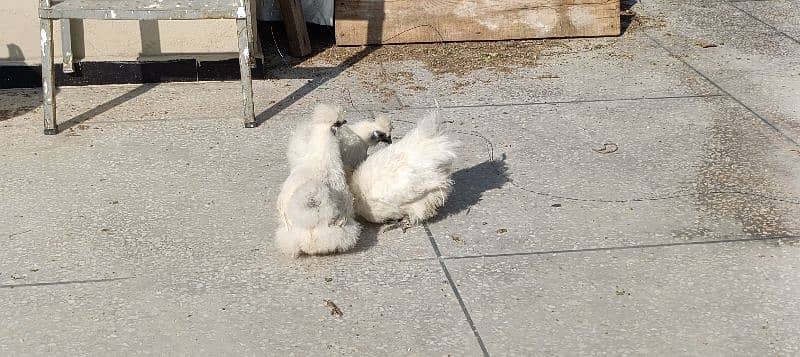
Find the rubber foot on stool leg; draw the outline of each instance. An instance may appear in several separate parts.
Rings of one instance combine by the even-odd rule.
[[[245,124],[245,128],[255,128],[257,127],[257,123],[255,122],[246,122]]]
[[[58,132],[57,128],[46,128],[48,129],[44,129],[44,135],[56,135]]]

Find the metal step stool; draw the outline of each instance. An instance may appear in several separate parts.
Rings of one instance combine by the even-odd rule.
[[[245,127],[256,127],[254,111],[251,73],[250,68],[255,63],[254,57],[260,54],[260,45],[255,27],[255,0],[40,0],[39,15],[41,28],[42,68],[44,123],[44,134],[53,135],[57,133],[54,70],[53,20],[62,20],[62,41],[64,45],[64,67],[66,72],[72,71],[72,57],[69,24],[69,19],[132,20],[190,20],[213,19],[235,19],[237,24],[239,55],[243,100],[243,114]]]

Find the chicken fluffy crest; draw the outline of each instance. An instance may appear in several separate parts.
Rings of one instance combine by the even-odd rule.
[[[336,134],[340,141],[341,153],[345,172],[348,178],[352,175],[353,171],[366,159],[369,147],[373,146],[381,142],[392,144],[391,134],[392,128],[391,122],[387,116],[380,114],[372,121],[362,121],[351,124],[344,125]]]
[[[455,150],[459,144],[445,133],[437,111],[426,116],[402,139],[370,155],[355,171],[350,181],[350,187],[355,199],[355,212],[370,222],[379,223],[401,220],[405,221],[407,225],[419,223],[433,217],[446,200],[452,190],[453,183],[451,177],[453,163],[456,157]]]
[[[286,254],[296,257],[303,253],[312,255],[346,251],[355,245],[361,230],[361,225],[354,220],[353,197],[348,188],[339,151],[339,142],[334,133],[344,122],[339,108],[327,105],[319,105],[315,110],[311,121],[298,127],[290,142],[288,155],[291,169],[290,173],[283,185],[276,204],[281,225],[276,231],[275,238],[276,246]]]
[[[311,128],[318,120],[323,123],[333,121],[337,123],[347,122],[343,118],[342,107],[324,104],[321,104],[316,106],[312,115],[312,121],[301,124],[296,128],[290,141],[287,151],[287,157],[290,170],[296,167],[309,153],[310,149],[314,147],[309,142],[312,131]],[[336,127],[330,126],[334,129],[342,125]]]

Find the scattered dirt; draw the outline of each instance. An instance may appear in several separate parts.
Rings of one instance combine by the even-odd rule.
[[[350,47],[330,47],[311,57],[300,62],[298,66],[315,66],[336,64],[373,65],[386,63],[395,64],[400,61],[421,61],[433,74],[451,74],[462,76],[479,69],[492,69],[502,71],[509,71],[515,67],[529,67],[536,66],[540,57],[563,52],[569,50],[568,42],[557,40],[517,40],[509,41],[443,43]]]
[[[411,72],[405,71],[402,71],[398,72],[392,72],[391,74],[387,74],[393,78],[390,79],[392,79],[405,84],[410,84],[415,82],[414,79],[414,74]]]
[[[714,230],[704,226],[699,225],[696,223],[695,225],[681,229],[672,230],[671,235],[673,237],[682,240],[703,239],[707,239],[714,234]]]
[[[652,29],[662,29],[667,26],[667,22],[664,18],[660,17],[645,16],[639,15],[635,15],[633,19],[626,31],[632,31]]]
[[[423,91],[427,89],[413,73],[397,67],[403,61],[413,61],[420,62],[435,75],[453,75],[460,78],[452,83],[452,93],[460,93],[475,82],[462,78],[474,71],[482,69],[505,73],[509,73],[515,68],[537,66],[541,57],[578,51],[580,46],[574,42],[550,39],[548,40],[526,40],[478,42],[443,43],[350,47],[332,47],[321,49],[319,53],[296,64],[299,67],[351,66],[355,68],[362,66],[379,66],[378,71],[358,71],[361,83],[379,94],[382,102],[387,103],[397,96],[397,88],[402,87],[415,91]],[[560,77],[550,74],[544,74],[535,79],[552,79]]]
[[[562,207],[562,204],[558,203],[554,203],[556,204],[552,204],[551,207],[557,207],[555,208],[559,207]]]
[[[315,75],[324,77],[335,75],[348,68],[353,69],[358,81],[375,93],[378,100],[387,103],[397,99],[398,94],[404,91],[424,92],[430,89],[420,82],[429,82],[429,78],[421,79],[408,69],[420,64],[435,76],[453,76],[457,78],[449,82],[448,89],[454,94],[464,93],[477,79],[487,83],[495,81],[487,76],[467,76],[478,70],[500,73],[510,73],[516,69],[536,67],[547,57],[597,51],[614,58],[631,59],[634,54],[607,48],[616,43],[617,39],[546,39],[434,43],[420,44],[403,44],[376,46],[359,46],[337,47],[332,33],[328,28],[315,28],[317,41],[312,41],[313,55],[306,58],[280,57],[289,71],[295,68],[313,68]],[[636,21],[639,28],[644,28],[663,25],[663,20],[635,15],[632,10],[622,14],[628,14],[631,22]],[[544,73],[534,78],[542,80],[559,79],[558,75]],[[416,62],[412,66],[403,62]],[[268,32],[265,38],[273,38]],[[279,32],[282,25],[274,28]]]
[[[332,282],[333,280],[333,278],[329,277],[324,279],[326,283],[327,282]]]
[[[462,240],[460,235],[458,234],[451,234],[451,239],[455,242],[462,243],[463,245],[463,240]]]
[[[474,83],[472,81],[464,80],[456,80],[455,82],[454,80],[452,87],[452,91],[455,93],[463,93],[465,87],[469,86],[470,85]]]
[[[324,299],[323,302],[324,306],[328,307],[332,316],[339,317],[343,316],[343,312],[342,311],[333,301],[328,299]]]
[[[496,233],[498,234],[502,234],[507,233],[508,230],[504,228],[499,228],[501,229],[497,229]]]

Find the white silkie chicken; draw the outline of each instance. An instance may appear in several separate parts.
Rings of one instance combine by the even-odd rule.
[[[437,111],[426,116],[408,134],[398,141],[370,155],[355,171],[350,180],[350,188],[355,198],[355,212],[370,222],[379,223],[394,221],[402,221],[405,229],[413,225],[433,217],[446,200],[452,190],[453,183],[451,178],[453,163],[456,157],[455,150],[459,144],[445,133]]]
[[[315,108],[311,122],[298,127],[290,143],[290,148],[301,149],[294,153],[302,156],[290,157],[291,171],[283,185],[277,201],[277,208],[282,225],[276,230],[275,239],[277,247],[287,254],[296,257],[303,253],[311,255],[346,251],[355,245],[362,227],[354,218],[353,197],[348,188],[341,160],[338,140],[335,136],[335,131],[345,122],[341,117],[341,108],[325,105],[320,105]]]
[[[390,119],[381,113],[372,121],[362,121],[342,126],[337,132],[337,137],[339,138],[342,158],[345,172],[348,178],[352,175],[353,171],[366,159],[369,147],[373,146],[381,142],[392,144],[391,133],[393,128]]]

